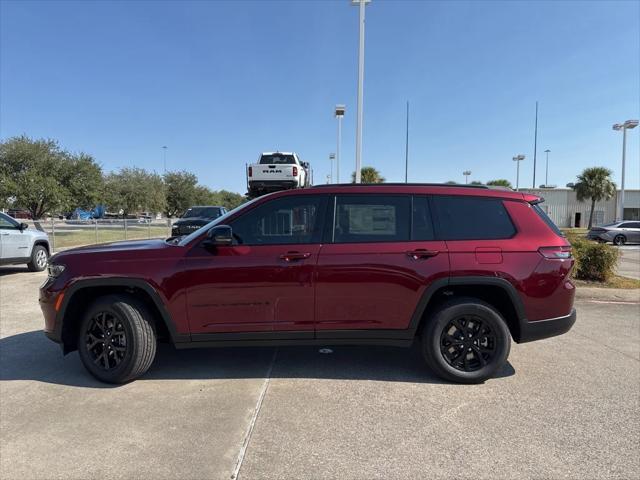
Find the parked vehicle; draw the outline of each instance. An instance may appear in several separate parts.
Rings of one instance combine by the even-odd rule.
[[[32,217],[30,211],[26,209],[9,209],[7,213],[9,216],[15,219],[32,219]]]
[[[83,363],[96,378],[108,382],[126,382],[144,374],[153,361],[157,339],[170,341],[178,348],[256,345],[312,345],[371,344],[407,347],[418,340],[427,363],[440,378],[463,383],[481,382],[493,376],[506,362],[512,341],[527,342],[564,333],[570,329],[577,318],[573,303],[575,290],[568,273],[574,264],[570,245],[538,205],[543,200],[535,195],[478,187],[403,184],[359,185],[323,186],[266,195],[242,205],[186,237],[167,240],[150,240],[97,245],[62,252],[51,258],[48,281],[40,288],[40,300],[47,337],[61,344],[65,353],[78,349]]]
[[[172,236],[175,237],[190,234],[207,224],[223,215],[227,212],[226,208],[219,206],[193,206],[186,211],[172,226]]]
[[[21,264],[27,264],[29,271],[41,271],[45,269],[47,265],[47,261],[51,252],[48,237],[46,233],[38,230],[28,229],[28,225],[20,222],[8,215],[0,212],[0,265]]]
[[[610,241],[616,245],[623,245],[627,243],[640,243],[640,221],[621,221],[601,226],[592,227],[587,234],[587,238],[605,243]]]
[[[311,180],[311,172],[309,164],[301,161],[296,153],[292,152],[266,152],[261,154],[258,163],[249,165],[247,171],[248,197],[253,198],[271,192],[282,190],[309,187]]]

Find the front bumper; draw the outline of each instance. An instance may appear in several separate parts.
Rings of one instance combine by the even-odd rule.
[[[44,317],[45,322],[44,333],[49,339],[57,343],[61,343],[61,326],[57,321],[57,312],[55,306],[59,296],[63,293],[60,291],[49,290],[46,283],[40,290],[39,299],[40,307]]]
[[[518,343],[523,343],[555,336],[563,334],[569,331],[575,323],[577,314],[574,307],[570,314],[562,317],[533,321],[529,321],[521,322],[520,327],[520,337]]]

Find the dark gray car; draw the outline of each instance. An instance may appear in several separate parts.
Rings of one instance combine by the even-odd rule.
[[[592,227],[587,234],[587,238],[603,242],[612,242],[617,245],[623,245],[627,243],[640,243],[640,221],[622,221],[600,226]]]

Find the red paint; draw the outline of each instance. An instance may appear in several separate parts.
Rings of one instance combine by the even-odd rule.
[[[283,196],[298,195],[372,194],[381,193],[429,195],[442,194],[502,198],[518,232],[513,238],[501,240],[409,242],[293,245],[229,246],[206,250],[202,245],[206,232],[186,246],[167,245],[163,240],[124,242],[80,248],[57,254],[51,261],[67,266],[61,276],[46,283],[41,290],[40,299],[48,332],[54,331],[56,321],[54,301],[78,280],[102,278],[135,278],[148,283],[158,294],[179,334],[230,332],[260,332],[277,330],[406,329],[423,293],[435,280],[451,277],[478,276],[502,278],[511,283],[521,298],[528,321],[558,317],[570,314],[575,290],[568,277],[574,260],[546,258],[538,251],[540,247],[561,247],[569,245],[566,240],[558,236],[541,220],[528,203],[538,197],[509,191],[433,186],[398,186],[322,187],[267,195],[228,218],[225,225],[257,206]]]

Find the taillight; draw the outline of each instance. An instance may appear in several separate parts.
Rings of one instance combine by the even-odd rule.
[[[572,257],[572,250],[571,246],[559,246],[557,247],[541,247],[537,250],[546,258],[551,259],[568,259]]]
[[[296,177],[298,174],[298,168],[295,166],[293,166],[292,169],[293,176]]]
[[[252,177],[252,168],[250,165],[248,168],[248,176],[251,177]]]

